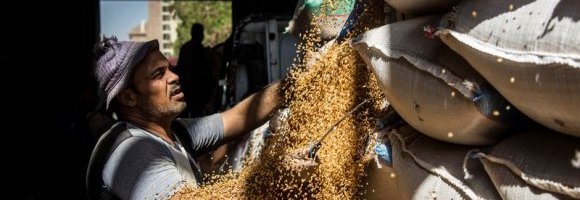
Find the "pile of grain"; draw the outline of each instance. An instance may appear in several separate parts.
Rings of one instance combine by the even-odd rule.
[[[302,199],[306,198],[327,199],[354,199],[360,197],[364,191],[363,179],[365,174],[364,167],[370,158],[368,147],[369,136],[376,131],[374,123],[381,111],[384,98],[375,78],[363,61],[347,42],[334,44],[310,66],[306,65],[306,60],[310,59],[320,45],[320,38],[316,35],[317,29],[304,37],[298,48],[306,59],[297,59],[289,73],[284,86],[285,104],[290,110],[289,118],[280,127],[279,132],[275,133],[267,140],[261,156],[251,163],[247,163],[243,170],[238,174],[231,174],[220,177],[213,177],[211,181],[200,188],[187,191],[185,198],[208,199]],[[308,172],[291,168],[285,161],[288,155],[305,148],[321,136],[346,113],[367,98],[372,102],[366,105],[340,124],[322,143],[323,147],[318,151],[319,165]],[[365,20],[363,15],[361,24],[366,25],[358,28],[352,34],[372,28],[368,24],[383,24],[373,19],[374,23]],[[372,4],[367,7],[373,8]]]

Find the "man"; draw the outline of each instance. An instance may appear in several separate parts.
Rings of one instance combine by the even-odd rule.
[[[100,86],[107,95],[106,106],[116,114],[119,120],[110,130],[101,137],[92,154],[87,176],[87,188],[92,199],[169,199],[187,184],[199,184],[202,176],[196,161],[192,158],[197,154],[232,140],[264,123],[271,112],[279,107],[281,101],[279,93],[279,83],[274,84],[240,102],[234,107],[224,112],[197,119],[175,119],[184,109],[186,105],[180,86],[178,76],[172,72],[170,64],[159,50],[157,41],[141,42],[119,42],[114,38],[106,38],[97,48],[97,61],[95,65],[95,74]]]
[[[215,68],[220,66],[215,66],[216,64],[213,59],[214,55],[210,48],[203,46],[202,42],[204,38],[204,30],[203,25],[199,23],[196,23],[192,25],[190,32],[191,39],[181,46],[176,70],[174,71],[180,76],[180,81],[187,104],[186,109],[180,116],[199,117],[203,116],[211,111],[207,108],[215,97],[218,83],[218,77],[214,75]]]

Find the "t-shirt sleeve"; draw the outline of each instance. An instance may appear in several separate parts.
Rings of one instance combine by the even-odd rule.
[[[105,165],[103,171],[103,179],[106,186],[116,195],[122,199],[169,199],[177,191],[187,184],[185,180],[178,171],[170,151],[167,147],[149,138],[135,136],[127,139],[120,144],[114,151]]]
[[[177,119],[178,123],[187,129],[192,142],[192,147],[194,151],[199,152],[215,147],[218,145],[220,145],[224,137],[224,127],[222,117],[220,113],[217,113],[212,115],[204,117],[198,118],[189,118]]]

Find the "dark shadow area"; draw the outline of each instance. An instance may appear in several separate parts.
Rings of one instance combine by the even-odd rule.
[[[232,14],[234,25],[234,27],[237,26],[239,22],[248,16],[257,14],[266,15],[292,16],[293,12],[298,0],[278,0],[274,1],[270,0],[236,0],[232,2],[233,11]]]
[[[534,0],[520,0],[522,1],[509,2],[505,2],[505,9],[483,9],[476,6],[479,4],[471,1],[462,1],[457,5],[461,7],[460,11],[470,12],[468,13],[457,13],[457,16],[461,16],[463,15],[468,16],[472,16],[474,11],[477,17],[472,18],[461,23],[470,23],[468,24],[456,24],[456,29],[465,29],[476,26],[481,23],[499,16],[508,12],[511,12],[507,9],[511,8],[512,11],[516,11],[520,8],[526,5],[530,4],[534,2]],[[514,18],[512,19],[505,22],[507,23],[518,19]],[[499,2],[493,5],[498,7]]]
[[[580,20],[579,16],[577,13],[577,8],[578,4],[576,1],[572,0],[560,0],[554,9],[552,13],[552,15],[547,23],[543,33],[542,34],[539,38],[543,37],[550,32],[553,31],[555,25],[552,24],[554,20],[558,20],[559,21],[563,20],[563,18],[569,18],[574,22],[578,22],[578,20]]]
[[[97,102],[96,83],[91,75],[93,58],[92,49],[99,31],[99,4],[97,0],[62,2],[55,1],[23,2],[19,7],[26,8],[27,20],[16,20],[15,15],[5,19],[14,19],[5,26],[12,27],[14,31],[6,31],[2,36],[2,44],[12,47],[6,60],[14,64],[5,63],[2,65],[15,71],[5,74],[10,77],[4,77],[11,82],[7,95],[10,102],[5,106],[5,110],[13,110],[7,114],[5,132],[10,137],[2,141],[12,144],[5,144],[4,148],[11,147],[5,165],[8,169],[9,184],[7,196],[14,196],[18,199],[86,199],[84,179],[86,168],[92,147],[97,140],[88,132],[87,114],[94,109]]]
[[[557,6],[555,7],[551,17],[550,18],[551,20],[555,18],[559,20],[561,20],[566,17],[571,19],[574,22],[578,22],[580,19],[579,15],[577,14],[577,10],[578,2],[574,0],[560,0]]]

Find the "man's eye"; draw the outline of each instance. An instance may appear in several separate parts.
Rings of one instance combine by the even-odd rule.
[[[156,70],[153,76],[155,78],[159,78],[164,76],[165,72],[165,70],[163,69],[158,69],[160,70]]]

